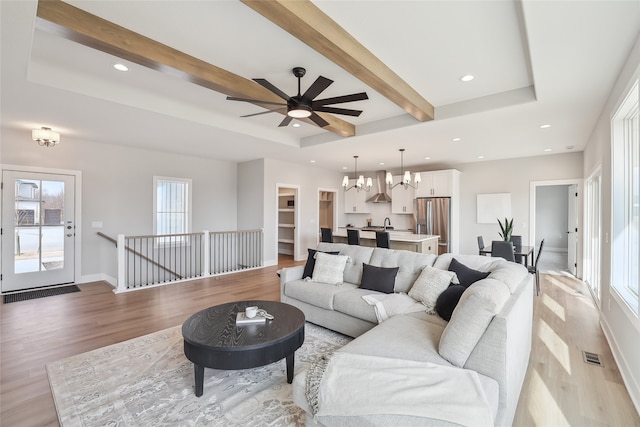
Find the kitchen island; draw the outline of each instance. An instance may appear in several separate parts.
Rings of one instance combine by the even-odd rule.
[[[413,234],[405,232],[395,232],[392,230],[388,230],[391,244],[391,249],[399,249],[412,251],[422,253],[438,255],[438,235]],[[360,231],[360,246],[376,247],[376,233],[372,231]],[[334,243],[347,243],[347,233],[346,229],[339,229],[333,233]]]

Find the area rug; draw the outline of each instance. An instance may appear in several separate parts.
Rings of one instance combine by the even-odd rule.
[[[204,395],[198,399],[194,393],[193,364],[184,357],[181,326],[168,329],[51,363],[46,366],[60,425],[64,427],[79,426],[278,426],[304,426],[305,413],[292,402],[292,385],[286,383],[286,368],[284,360],[263,367],[233,371],[205,369]],[[334,351],[349,342],[350,338],[307,322],[305,326],[305,343],[295,354],[295,372],[303,369],[322,355]]]

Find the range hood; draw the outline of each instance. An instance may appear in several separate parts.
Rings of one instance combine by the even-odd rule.
[[[385,182],[386,171],[377,171],[375,178],[375,185],[377,185],[377,193],[372,196],[366,200],[366,202],[379,203],[388,203],[392,201],[391,197],[386,193],[387,186]]]

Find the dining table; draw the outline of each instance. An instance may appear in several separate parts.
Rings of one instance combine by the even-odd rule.
[[[514,245],[514,254],[517,259],[519,255],[523,261],[523,264],[527,267],[532,264],[529,263],[529,256],[531,256],[531,261],[533,261],[534,246],[521,245]],[[485,246],[478,252],[482,255],[491,255],[492,251],[491,246]]]

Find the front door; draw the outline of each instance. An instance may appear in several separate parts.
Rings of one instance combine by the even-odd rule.
[[[2,196],[2,273],[1,290],[5,292],[74,282],[75,236],[75,176],[65,175],[4,170],[2,176],[3,187]]]

